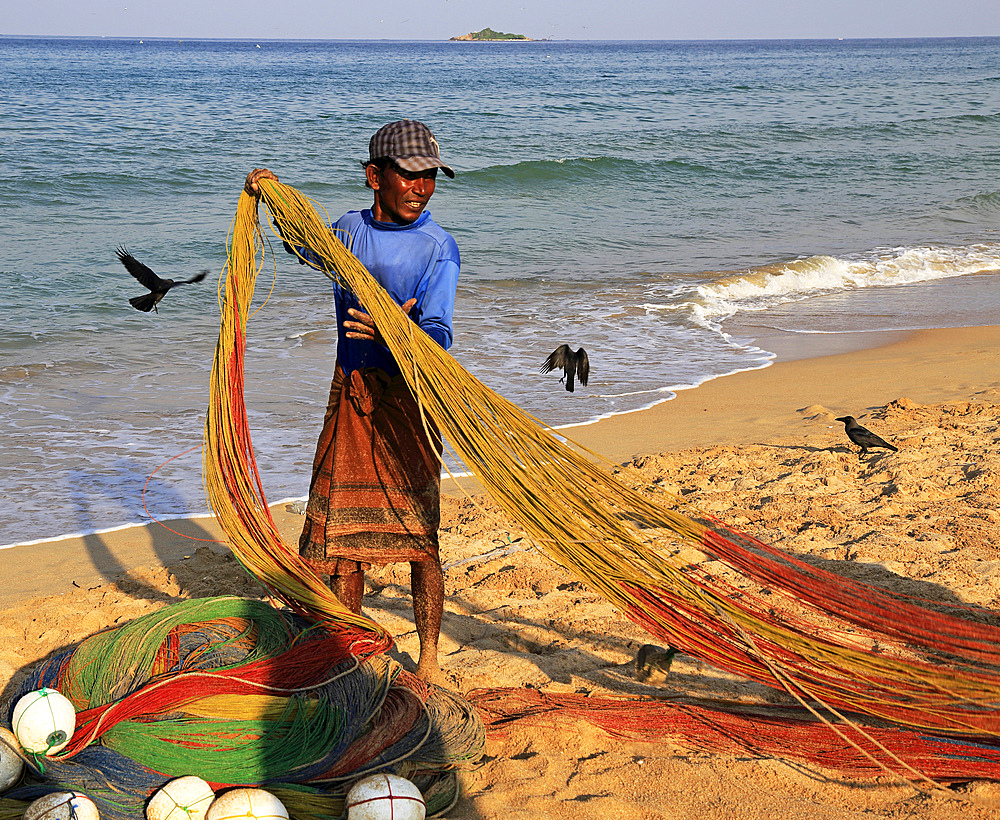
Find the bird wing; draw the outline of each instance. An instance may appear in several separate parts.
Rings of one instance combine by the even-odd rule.
[[[576,353],[576,366],[577,376],[581,384],[587,386],[589,375],[589,358],[585,350],[581,346]]]
[[[133,257],[124,246],[119,246],[116,251],[118,258],[130,273],[134,277],[144,286],[151,291],[162,291],[169,288],[170,283],[160,278],[148,267]]]
[[[192,283],[196,283],[201,281],[207,276],[209,272],[208,270],[205,270],[191,278],[186,280],[174,281],[174,285],[179,285]]]
[[[854,442],[862,446],[869,447],[884,447],[890,449],[894,449],[891,445],[879,436],[866,428],[858,426],[851,431],[854,435],[850,436]]]
[[[151,292],[140,296],[130,298],[129,301],[134,308],[143,312],[148,312],[152,311],[157,302],[156,294]]]
[[[856,422],[852,424],[846,424],[845,429],[848,436],[852,442],[866,448],[871,447],[886,446],[882,439],[867,428]]]
[[[563,344],[550,354],[540,369],[540,373],[547,373],[555,369],[565,369],[570,361],[572,356],[572,352],[567,344]]]
[[[851,427],[846,429],[847,437],[854,443],[864,446],[870,434],[866,436],[867,432],[864,427]]]

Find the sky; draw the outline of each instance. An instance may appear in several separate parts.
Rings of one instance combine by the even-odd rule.
[[[269,39],[368,39],[441,40],[485,28],[522,34],[535,39],[601,40],[810,39],[969,36],[1000,36],[1000,0],[667,0],[379,0],[373,3],[348,0],[33,0],[19,3],[11,0],[0,17],[0,35]]]

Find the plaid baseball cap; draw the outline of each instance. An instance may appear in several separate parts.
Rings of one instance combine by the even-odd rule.
[[[438,143],[427,126],[419,121],[411,120],[401,120],[384,125],[374,134],[369,143],[369,160],[362,162],[363,167],[381,158],[389,158],[405,171],[418,172],[433,168],[440,168],[450,178],[456,177],[453,169],[441,161]]]

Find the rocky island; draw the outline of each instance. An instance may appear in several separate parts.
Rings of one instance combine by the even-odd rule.
[[[522,41],[532,41],[532,39],[520,34],[507,33],[495,31],[488,27],[479,31],[459,36],[451,37],[450,41],[509,41],[513,40]]]

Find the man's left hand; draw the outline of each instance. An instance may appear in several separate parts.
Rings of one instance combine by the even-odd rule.
[[[345,320],[344,325],[346,338],[369,341],[374,341],[384,345],[384,341],[376,326],[374,321],[370,315],[360,310],[352,308],[347,312],[355,321]],[[410,311],[416,302],[416,298],[412,298],[400,306],[405,315],[409,315]]]

